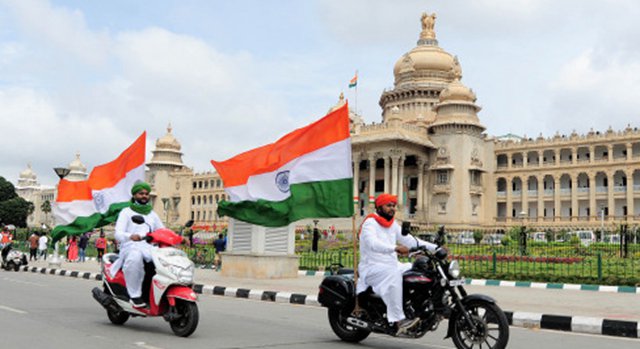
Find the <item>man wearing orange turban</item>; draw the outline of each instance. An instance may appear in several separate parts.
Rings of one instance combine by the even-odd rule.
[[[376,213],[368,215],[363,222],[360,233],[360,260],[358,268],[359,278],[357,285],[357,293],[364,292],[368,287],[372,287],[373,291],[381,297],[387,307],[387,317],[390,322],[396,323],[398,334],[405,332],[418,322],[419,318],[406,319],[402,304],[403,291],[402,286],[402,274],[411,268],[411,263],[398,263],[397,254],[406,255],[409,251],[409,246],[414,247],[418,244],[426,247],[430,250],[435,251],[436,245],[415,238],[409,235],[402,235],[400,226],[394,219],[397,202],[397,196],[384,193],[379,195],[375,201]]]

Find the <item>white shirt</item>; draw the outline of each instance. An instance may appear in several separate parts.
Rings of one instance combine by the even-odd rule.
[[[40,237],[38,241],[39,246],[38,247],[39,250],[46,250],[47,248],[48,238],[44,235]]]
[[[130,239],[131,235],[136,234],[142,238],[148,234],[148,233],[164,227],[164,226],[157,214],[153,211],[146,215],[143,215],[132,210],[131,208],[127,207],[121,211],[116,222],[115,231],[115,239],[119,242],[121,251],[130,245],[136,243]],[[145,224],[136,224],[130,219],[136,215],[141,215],[145,220]]]

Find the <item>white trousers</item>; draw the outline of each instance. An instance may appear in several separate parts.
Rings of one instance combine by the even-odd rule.
[[[142,283],[145,275],[144,268],[144,261],[151,261],[151,245],[150,245],[143,241],[125,245],[120,252],[118,260],[114,264],[111,273],[113,276],[121,267],[123,271],[124,276],[128,293],[130,298],[140,297],[142,294]]]
[[[397,265],[378,265],[372,266],[366,270],[364,279],[358,282],[364,282],[367,286],[371,286],[374,292],[382,298],[387,308],[387,317],[389,322],[395,322],[405,319],[402,303],[403,299],[403,285],[402,274],[411,268],[411,263],[397,263]]]

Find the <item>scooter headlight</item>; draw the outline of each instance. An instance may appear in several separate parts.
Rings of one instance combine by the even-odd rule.
[[[450,262],[448,270],[451,277],[455,279],[459,278],[460,274],[460,267],[458,262],[454,260]]]

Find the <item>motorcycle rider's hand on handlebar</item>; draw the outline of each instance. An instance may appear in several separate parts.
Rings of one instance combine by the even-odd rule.
[[[403,245],[399,245],[395,247],[395,252],[402,256],[408,255],[408,254],[410,250],[409,248]]]
[[[141,239],[142,239],[140,235],[136,234],[132,234],[131,236],[130,234],[130,240],[133,241],[141,241]]]

